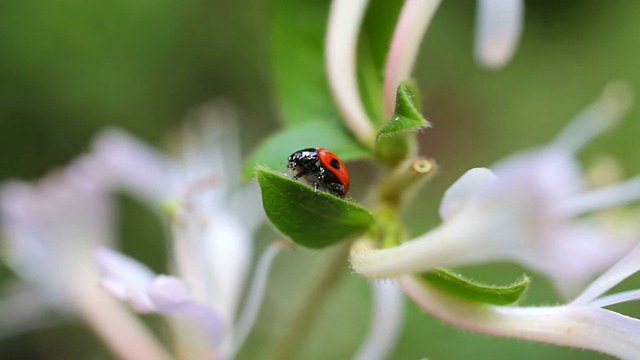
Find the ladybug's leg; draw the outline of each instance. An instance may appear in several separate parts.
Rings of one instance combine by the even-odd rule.
[[[328,191],[329,189],[331,193],[339,197],[344,198],[344,186],[341,184],[333,183],[328,185]]]
[[[320,186],[325,187],[324,180],[324,170],[323,168],[318,166],[317,168],[316,166],[312,172],[316,179],[313,184],[314,186],[314,193],[318,195],[319,187]]]
[[[302,177],[306,175],[310,172],[309,169],[303,168],[293,176],[294,181],[295,180],[297,180]]]

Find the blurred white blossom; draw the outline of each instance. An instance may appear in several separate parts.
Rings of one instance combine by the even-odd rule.
[[[0,320],[0,330],[4,336],[54,322],[61,318],[71,318],[77,316],[85,320],[120,357],[128,359],[165,359],[169,356],[144,327],[119,303],[99,294],[98,275],[91,261],[91,252],[95,246],[113,244],[114,230],[112,207],[108,192],[110,185],[102,167],[90,156],[83,156],[65,168],[57,171],[35,184],[15,181],[3,185],[0,191],[0,206],[4,236],[4,260],[23,282],[12,287],[0,304],[5,315]]]
[[[180,144],[179,157],[174,159],[161,154],[122,132],[110,131],[98,136],[95,147],[95,154],[101,158],[106,169],[116,175],[120,187],[142,196],[153,204],[161,204],[170,216],[172,268],[176,276],[154,274],[150,269],[133,259],[104,247],[96,251],[95,260],[103,275],[102,281],[103,287],[119,298],[128,302],[138,311],[174,315],[175,335],[178,339],[180,355],[189,358],[229,358],[233,356],[248,334],[256,317],[264,291],[270,265],[281,246],[276,243],[269,246],[259,259],[252,281],[248,286],[248,295],[243,309],[239,308],[247,283],[254,246],[252,236],[263,217],[255,184],[243,185],[240,176],[242,163],[233,116],[228,108],[218,104],[203,106],[192,116],[199,120],[184,132]]]

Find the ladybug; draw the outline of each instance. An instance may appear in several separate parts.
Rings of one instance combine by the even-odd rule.
[[[295,172],[294,179],[302,178],[308,183],[314,187],[315,191],[321,190],[330,193],[339,197],[344,198],[348,191],[349,185],[349,175],[345,165],[332,151],[322,148],[307,148],[297,151],[290,155],[286,166]]]

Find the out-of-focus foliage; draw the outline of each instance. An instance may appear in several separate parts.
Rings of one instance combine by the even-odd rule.
[[[6,0],[0,8],[0,179],[40,177],[51,168],[63,165],[86,148],[92,134],[104,126],[118,126],[160,145],[189,109],[207,99],[223,96],[232,100],[239,109],[244,150],[248,152],[283,123],[326,119],[337,123],[337,110],[328,104],[321,49],[328,10],[324,2],[278,1],[127,1],[89,2],[66,0],[53,2]],[[509,152],[549,141],[566,122],[599,94],[605,83],[623,77],[640,93],[640,49],[636,46],[640,25],[640,3],[631,1],[526,1],[524,35],[513,61],[501,71],[484,71],[473,62],[472,52],[474,1],[444,0],[425,38],[417,64],[416,82],[422,93],[422,112],[434,126],[421,136],[421,153],[438,160],[440,173],[406,213],[410,233],[419,234],[438,222],[436,210],[444,189],[468,167],[489,165]],[[474,334],[443,323],[409,304],[404,331],[392,358],[493,359],[605,359],[602,355],[515,340]],[[367,329],[370,300],[365,280],[348,275],[328,305],[300,359],[349,358]],[[239,358],[258,358],[283,326],[282,318],[304,282],[324,260],[324,254],[302,250],[284,255],[275,265],[273,278],[259,322]],[[0,358],[110,358],[110,354],[83,325],[73,323],[0,341]],[[155,220],[128,199],[121,201],[121,241],[125,251],[162,271],[165,241]],[[587,166],[605,154],[619,159],[622,175],[640,174],[640,152],[636,144],[640,129],[640,110],[637,106],[620,126],[598,140],[582,154]],[[463,274],[488,283],[508,283],[524,272],[510,263],[494,266],[463,269]],[[365,83],[377,84],[384,48],[373,48],[370,77],[361,80],[365,95],[369,112],[376,114],[376,88]],[[351,195],[360,200],[373,174],[369,167],[350,162]],[[542,277],[532,274],[530,293],[523,303],[556,303],[556,299]],[[379,25],[367,17],[364,29],[386,31],[394,25]],[[615,309],[639,317],[637,306],[625,304]],[[283,93],[296,94],[299,100],[287,104],[276,98]],[[299,35],[286,33],[292,22],[308,29]],[[277,52],[281,57],[290,51],[292,64],[271,56]],[[162,334],[163,326],[155,317],[146,318]],[[8,282],[14,275],[3,270],[1,281]],[[394,20],[397,10],[386,12]]]

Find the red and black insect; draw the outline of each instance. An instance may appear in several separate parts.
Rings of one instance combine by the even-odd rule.
[[[294,179],[302,178],[313,187],[316,191],[321,190],[335,195],[344,198],[348,192],[349,184],[349,175],[346,167],[342,161],[330,150],[322,148],[307,148],[295,152],[288,157],[287,167],[295,172]]]

